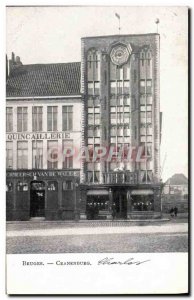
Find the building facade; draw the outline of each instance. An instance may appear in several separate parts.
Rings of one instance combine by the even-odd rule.
[[[102,146],[114,153],[111,160],[104,159],[82,161],[81,185],[80,187],[82,204],[80,217],[91,219],[131,218],[142,215],[155,216],[160,214],[161,209],[160,194],[160,155],[161,121],[159,91],[159,60],[160,42],[158,34],[147,34],[143,35],[125,35],[82,38],[81,77],[81,90],[84,100],[84,114],[83,147],[88,147],[92,154],[102,151]],[[134,149],[131,160],[124,159],[128,148]],[[144,148],[144,160],[136,160],[139,149]]]
[[[33,217],[44,217],[48,219],[129,219],[138,217],[159,217],[161,212],[160,151],[161,129],[161,120],[159,92],[159,61],[160,43],[158,34],[146,34],[142,35],[123,35],[96,37],[89,37],[81,39],[81,63],[38,65],[22,65],[21,60],[13,55],[9,62],[10,72],[7,81],[7,131],[6,135],[7,141],[7,219],[28,220]],[[70,147],[74,149],[73,154],[69,151]]]
[[[12,54],[12,59],[9,64],[10,68],[10,73],[8,77],[7,84],[6,119],[6,180],[7,220],[27,220],[38,217],[44,218],[49,220],[64,219],[68,220],[76,218],[76,200],[80,178],[80,164],[79,160],[75,160],[69,155],[63,155],[72,147],[79,149],[81,144],[81,134],[80,130],[82,103],[80,92],[80,63],[40,65],[17,65],[17,60]]]
[[[188,213],[188,204],[189,206],[188,199],[188,180],[185,175],[181,174],[175,174],[165,182],[162,195],[162,211],[166,213],[169,213],[170,209],[176,207],[178,208],[178,212],[184,213]]]

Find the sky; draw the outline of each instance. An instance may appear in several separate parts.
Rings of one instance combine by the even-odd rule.
[[[161,150],[161,174],[164,181],[176,173],[184,173],[187,177],[188,169],[188,44],[188,32],[187,7],[128,7],[99,6],[97,7],[7,7],[6,30],[6,52],[10,59],[12,51],[21,58],[22,64],[52,63],[73,62],[81,60],[81,37],[89,36],[108,35],[118,34],[118,20],[115,16],[115,12],[119,14],[121,18],[121,34],[135,34],[154,33],[158,30],[155,21],[158,17],[159,21],[158,32],[160,35],[160,109],[163,114]]]

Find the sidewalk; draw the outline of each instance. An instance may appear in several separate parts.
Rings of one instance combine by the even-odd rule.
[[[28,236],[53,236],[76,235],[81,235],[112,234],[110,233],[119,234],[125,234],[154,233],[188,233],[188,224],[183,223],[181,224],[174,224],[173,226],[170,224],[164,224],[160,226],[153,226],[149,225],[144,227],[140,226],[130,226],[126,227],[122,226],[114,226],[114,225],[107,227],[101,226],[97,227],[69,228],[55,228],[51,229],[45,228],[39,228],[28,230],[13,230],[7,231],[7,237]]]

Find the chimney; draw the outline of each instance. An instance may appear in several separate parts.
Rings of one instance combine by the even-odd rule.
[[[10,75],[11,71],[17,67],[22,65],[22,62],[20,61],[20,57],[18,56],[15,57],[14,51],[13,53],[12,51],[11,59],[9,61],[9,73]]]
[[[11,59],[14,64],[15,61],[15,55],[13,51],[12,54],[12,58]]]
[[[6,54],[6,82],[8,78],[8,58]]]

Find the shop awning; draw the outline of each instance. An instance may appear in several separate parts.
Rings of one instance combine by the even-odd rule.
[[[132,190],[131,195],[153,195],[154,194],[153,190],[149,189],[145,189],[143,190]]]
[[[89,190],[87,193],[87,195],[99,195],[97,196],[102,195],[108,195],[109,194],[108,190]]]

